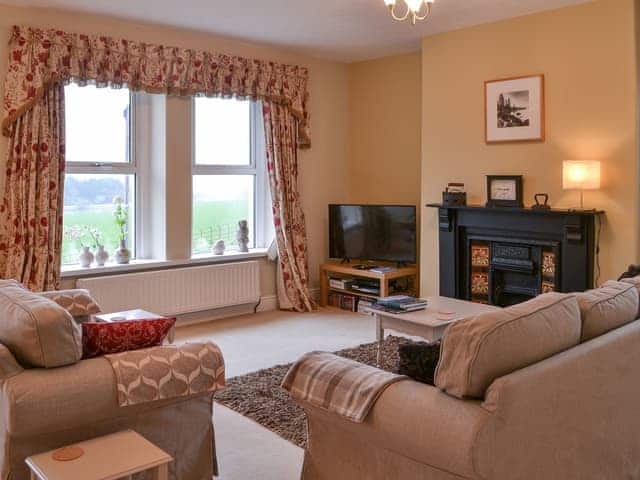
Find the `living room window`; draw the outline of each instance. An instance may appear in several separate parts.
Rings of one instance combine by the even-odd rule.
[[[64,212],[62,265],[77,264],[82,245],[93,247],[96,239],[112,253],[120,244],[119,230],[114,220],[114,200],[119,199],[128,211],[128,222],[125,232],[128,248],[134,251],[135,245],[137,166],[132,152],[134,107],[133,96],[128,89],[100,88],[70,84],[65,89],[66,147],[66,173],[64,191]]]
[[[247,220],[250,232],[249,247],[265,247],[266,239],[268,195],[265,174],[263,138],[259,114],[260,108],[256,102],[232,99],[208,98],[195,98],[193,102],[193,127],[192,246],[192,256],[210,254],[215,243],[219,240],[224,240],[227,250],[237,250],[236,234],[239,220]]]

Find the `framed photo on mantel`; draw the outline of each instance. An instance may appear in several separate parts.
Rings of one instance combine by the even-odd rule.
[[[523,208],[523,177],[520,175],[487,175],[487,207],[504,207]]]
[[[542,141],[545,137],[544,98],[544,75],[533,75],[493,80],[485,82],[485,137],[486,143],[520,142],[527,141]]]

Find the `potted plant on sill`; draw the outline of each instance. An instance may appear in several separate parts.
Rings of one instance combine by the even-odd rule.
[[[118,232],[120,244],[114,255],[115,261],[119,264],[128,264],[131,257],[131,252],[127,247],[126,238],[126,234],[128,222],[128,206],[123,204],[124,203],[122,197],[114,197],[114,220],[118,228]]]

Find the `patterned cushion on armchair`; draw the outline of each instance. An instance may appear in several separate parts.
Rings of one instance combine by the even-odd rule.
[[[86,289],[71,289],[58,291],[42,292],[38,294],[53,301],[69,312],[77,322],[82,323],[89,320],[90,316],[101,312],[101,308]]]

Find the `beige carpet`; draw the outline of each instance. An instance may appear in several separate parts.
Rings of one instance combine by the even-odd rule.
[[[335,351],[375,340],[375,323],[372,317],[348,313],[333,309],[327,309],[309,314],[300,314],[281,312],[267,312],[177,328],[176,341],[212,340],[220,346],[225,357],[228,377],[233,377],[280,364],[291,363],[304,353],[313,350]],[[214,420],[221,480],[298,480],[303,458],[303,450],[249,419],[216,403],[214,410]]]

